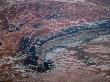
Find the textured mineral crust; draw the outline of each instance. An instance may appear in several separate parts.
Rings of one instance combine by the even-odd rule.
[[[106,0],[6,0],[8,1],[1,0],[0,3],[0,82],[110,82],[110,10],[109,6],[110,2]]]

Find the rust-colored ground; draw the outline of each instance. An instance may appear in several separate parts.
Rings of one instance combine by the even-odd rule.
[[[105,37],[105,38],[102,36],[100,41],[100,37],[98,40],[90,42],[84,45],[78,46],[72,46],[72,45],[69,47],[64,51],[60,53],[54,58],[56,66],[56,68],[51,72],[44,73],[26,72],[22,69],[18,70],[19,66],[16,66],[16,63],[19,63],[19,59],[14,59],[10,56],[14,56],[16,51],[19,49],[20,45],[20,41],[23,36],[29,36],[33,38],[34,41],[34,37],[47,35],[49,34],[53,34],[53,32],[58,32],[62,29],[68,26],[73,25],[73,26],[103,20],[108,19],[110,18],[109,1],[99,0],[87,0],[87,2],[75,3],[71,3],[63,2],[65,3],[53,1],[43,1],[43,0],[39,3],[43,4],[41,9],[39,13],[37,10],[38,9],[34,9],[36,4],[35,0],[31,2],[26,2],[22,3],[22,1],[9,8],[2,9],[0,13],[0,82],[51,82],[110,82],[110,35]],[[52,14],[51,9],[47,9],[51,6],[57,8],[60,12],[61,10],[61,15],[63,15],[60,19],[52,20],[48,20],[42,17],[48,16],[48,15]],[[16,25],[19,24],[23,24],[20,28],[20,30],[13,32],[8,32],[7,30],[7,26],[10,22]],[[81,55],[83,52],[84,56],[89,56],[95,60],[92,61],[96,63],[97,64],[91,66],[87,65],[88,62],[84,63],[81,63],[86,60],[82,57],[82,60],[80,57],[80,53]],[[34,23],[41,23],[43,28],[39,29],[36,29],[32,27],[33,22]],[[9,1],[10,2],[5,4],[9,4],[13,2]],[[1,5],[2,7],[7,5]],[[89,3],[93,3],[94,4],[89,4]],[[4,4],[5,2],[1,3]],[[13,67],[15,66],[16,68]]]

